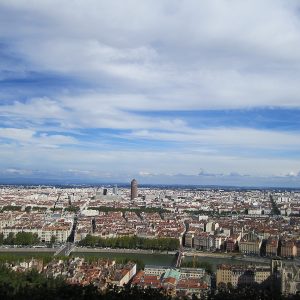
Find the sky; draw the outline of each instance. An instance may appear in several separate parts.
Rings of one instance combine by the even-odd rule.
[[[0,182],[53,181],[64,183],[81,182],[128,182],[135,177],[140,183],[288,187],[300,187],[300,0],[125,0],[120,1],[84,0],[14,0],[8,1],[0,0]]]

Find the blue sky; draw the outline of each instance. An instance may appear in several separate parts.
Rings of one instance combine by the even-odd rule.
[[[142,183],[204,184],[258,186],[281,186],[300,187],[300,1],[271,0],[259,1],[218,0],[106,1],[36,1],[0,1],[0,181],[54,179],[64,182],[128,182],[134,176]]]

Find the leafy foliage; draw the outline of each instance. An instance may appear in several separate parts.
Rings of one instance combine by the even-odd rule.
[[[213,271],[212,266],[209,262],[204,262],[194,261],[196,262],[190,261],[184,261],[181,263],[181,267],[196,268],[202,268],[206,270],[209,274],[212,274]]]
[[[79,246],[101,247],[120,248],[133,249],[137,248],[142,249],[149,249],[165,251],[173,251],[179,249],[179,240],[172,238],[158,238],[152,239],[142,238],[134,236],[128,236],[113,238],[103,238],[91,235],[87,235],[84,239],[79,242]]]
[[[150,213],[154,213],[156,212],[161,214],[162,213],[168,212],[167,210],[160,208],[155,208],[143,207],[134,209],[128,208],[118,208],[102,206],[97,206],[99,207],[90,207],[87,209],[92,210],[97,210],[103,212],[134,212],[138,214],[143,213],[141,212]]]
[[[5,240],[2,234],[2,238],[0,234],[0,244],[13,245],[24,245],[22,246],[34,245],[38,244],[40,241],[37,234],[36,233],[26,232],[18,232],[15,236],[13,233],[9,233],[9,234]]]
[[[43,261],[44,264],[46,264],[53,260],[53,254],[51,253],[42,253],[36,252],[28,253],[30,252],[24,253],[15,253],[7,252],[3,253],[3,251],[0,255],[0,265],[6,263],[19,263],[25,261],[32,258],[37,259]],[[68,257],[62,256],[58,256],[57,259],[65,260],[69,258]]]
[[[66,212],[71,212],[78,213],[80,211],[80,207],[76,206],[71,206],[73,205],[70,206],[66,208],[65,209]]]
[[[8,211],[21,211],[22,207],[23,206],[19,206],[7,205],[8,206],[3,206],[1,212]]]

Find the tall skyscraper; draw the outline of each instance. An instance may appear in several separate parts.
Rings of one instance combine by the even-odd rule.
[[[131,200],[134,200],[132,199],[137,198],[138,194],[138,184],[136,180],[137,179],[133,179],[131,182]]]
[[[117,185],[114,185],[113,189],[113,193],[114,195],[118,195],[118,189]]]

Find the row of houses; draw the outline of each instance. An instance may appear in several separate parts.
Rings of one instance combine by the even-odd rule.
[[[71,233],[73,225],[73,218],[59,218],[53,217],[47,218],[45,214],[41,213],[35,213],[15,212],[17,213],[0,214],[0,234],[3,234],[3,237],[6,238],[11,235],[15,236],[18,232],[29,232],[37,235],[41,242],[49,243],[54,240],[55,242],[62,243],[66,242]]]
[[[300,240],[292,239],[286,237],[274,236],[270,236],[265,239],[252,232],[245,234],[242,232],[239,234],[232,234],[228,236],[224,234],[215,234],[199,230],[197,231],[188,231],[185,235],[184,242],[184,246],[190,248],[207,251],[220,250],[229,252],[238,251],[246,255],[255,255],[270,256],[293,257],[300,256]]]

